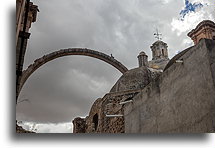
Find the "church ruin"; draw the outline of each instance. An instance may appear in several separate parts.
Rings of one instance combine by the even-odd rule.
[[[123,74],[109,92],[103,97],[96,100],[92,106],[88,116],[85,118],[76,117],[73,121],[73,133],[211,133],[215,132],[215,48],[215,41],[214,37],[215,23],[211,21],[207,20],[202,22],[193,30],[187,35],[193,39],[195,45],[184,50],[169,60],[168,55],[167,44],[160,40],[153,43],[151,47],[152,51],[152,60],[148,62],[148,56],[142,51],[138,56],[139,67],[129,70]]]
[[[152,60],[148,62],[148,57],[144,51],[140,52],[137,56],[139,67],[129,70],[123,65],[111,56],[89,49],[66,49],[57,51],[44,56],[38,59],[23,72],[23,64],[27,43],[30,36],[29,30],[32,23],[36,21],[38,9],[38,7],[28,0],[16,0],[16,66],[16,103],[20,91],[25,82],[32,73],[38,68],[49,61],[62,56],[71,55],[82,55],[94,57],[109,63],[123,73],[119,80],[114,84],[109,93],[105,94],[102,98],[98,98],[93,104],[89,113],[85,118],[78,117],[73,120],[73,132],[76,133],[215,133],[215,23],[209,20],[202,21],[197,25],[195,29],[191,30],[187,35],[194,41],[194,46],[188,48],[177,54],[170,60],[168,54],[167,43],[163,42],[159,37],[157,41],[153,43],[151,47],[152,55]],[[25,130],[16,124],[16,133],[33,133]]]

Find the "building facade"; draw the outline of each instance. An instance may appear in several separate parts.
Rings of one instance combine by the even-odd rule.
[[[78,117],[73,120],[73,132],[76,133],[211,133],[215,132],[215,47],[215,42],[211,35],[209,40],[202,36],[203,39],[194,46],[184,50],[170,60],[168,57],[167,44],[161,41],[156,41],[151,47],[153,60],[148,62],[146,53],[142,51],[138,56],[139,67],[129,70],[123,74],[112,88],[110,92],[103,97],[96,100],[90,110],[89,115],[85,118]]]
[[[193,41],[195,45],[202,39],[211,39],[215,40],[215,23],[213,21],[207,20],[205,20],[201,22],[196,26],[196,28],[192,30],[188,33],[188,35]]]
[[[30,36],[29,29],[31,28],[31,24],[36,21],[37,13],[39,10],[38,11],[38,6],[34,5],[33,3],[28,0],[16,0],[16,103],[17,101],[19,91],[18,90],[21,77],[23,68],[24,59],[27,46],[27,43]]]
[[[34,5],[33,3],[28,0],[16,0],[16,103],[17,105],[18,94],[19,96],[19,92],[18,90],[22,74],[23,68],[24,59],[27,46],[27,43],[30,36],[29,29],[31,28],[31,24],[36,21],[37,13],[39,10],[38,11],[38,6]],[[16,133],[32,133],[34,132],[27,131],[17,124],[17,120],[16,123]]]

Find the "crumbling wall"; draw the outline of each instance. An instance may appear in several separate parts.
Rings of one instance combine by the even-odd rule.
[[[100,132],[102,127],[101,126],[101,121],[102,117],[101,112],[101,107],[102,101],[105,99],[103,98],[98,98],[94,103],[92,106],[88,116],[86,118],[86,133],[98,133]],[[97,114],[97,121],[94,121],[94,118]]]
[[[120,103],[131,99],[140,92],[140,88],[143,88],[150,83],[151,80],[153,80],[157,79],[162,72],[158,70],[152,69],[145,66],[141,66],[141,67],[129,70],[130,71],[125,72],[112,88],[111,91],[102,98],[97,99],[92,106],[89,114],[86,118],[86,126],[85,133],[124,133],[125,131],[123,112],[124,112],[124,105]],[[79,126],[74,126],[75,128]]]
[[[123,113],[123,109],[121,104],[120,106],[120,102],[124,99],[122,95],[117,96],[113,95],[108,95],[107,97],[102,104],[102,111],[101,109],[102,119],[103,119],[101,125],[102,128],[101,132],[104,133],[124,133],[124,118],[122,117],[108,117],[105,115],[122,115]]]
[[[124,105],[119,103],[132,98],[140,92],[140,90],[129,90],[131,91],[126,91],[111,93],[106,94],[103,98],[100,98],[96,100],[92,106],[88,116],[86,118],[82,118],[78,117],[73,120],[73,133],[123,133],[125,132],[124,123],[124,117],[108,117],[105,115],[123,115],[124,109],[123,111]]]
[[[86,131],[86,122],[85,118],[82,118],[78,117],[76,118],[72,121],[73,123],[73,133],[85,133]]]
[[[142,90],[138,95],[133,98],[133,103],[126,104],[124,109],[125,127],[125,133],[206,133],[215,132],[215,92],[214,78],[215,74],[214,69],[214,61],[215,57],[214,50],[215,41],[203,39],[198,44],[176,58],[173,58],[168,67],[159,78],[158,80],[152,82]],[[175,63],[175,60],[180,60],[184,62]]]
[[[112,117],[108,117],[105,115],[123,115],[124,109],[124,104],[120,104],[120,103],[131,99],[135,96],[141,91],[139,90],[131,90],[129,91],[125,91],[114,93],[110,93],[105,96],[106,99],[103,100],[101,108],[101,129],[101,133],[123,133],[125,132],[124,121],[124,117],[122,116]]]

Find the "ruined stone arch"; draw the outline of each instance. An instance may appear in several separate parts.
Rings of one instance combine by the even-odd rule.
[[[22,72],[22,74],[19,85],[18,86],[18,95],[26,81],[34,71],[35,71],[40,67],[46,63],[57,58],[65,56],[74,55],[80,55],[87,56],[99,59],[111,65],[117,69],[122,73],[125,73],[128,69],[122,64],[111,56],[104,54],[104,53],[89,49],[85,48],[70,48],[66,49],[62,49],[51,53],[43,56],[43,57],[40,58],[35,60],[33,64],[29,65],[27,69]]]

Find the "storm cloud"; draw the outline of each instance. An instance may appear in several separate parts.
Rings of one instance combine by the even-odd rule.
[[[157,27],[162,35],[162,40],[168,44],[169,54],[170,58],[174,56],[177,51],[180,51],[192,45],[192,41],[186,36],[190,28],[194,28],[202,19],[215,19],[212,15],[212,2],[207,1],[207,7],[203,7],[201,11],[206,13],[200,17],[196,17],[194,24],[188,23],[184,23],[188,29],[180,30],[179,24],[184,24],[179,18],[179,14],[185,5],[184,1],[164,0],[74,0],[49,0],[41,1],[31,0],[38,6],[40,11],[38,14],[37,21],[33,24],[30,30],[31,34],[25,57],[24,70],[36,59],[44,55],[60,49],[79,47],[90,48],[110,55],[111,54],[129,69],[137,67],[137,56],[140,51],[145,51],[151,60],[150,45],[157,40],[153,36]],[[17,119],[19,120],[40,123],[54,123],[71,122],[74,117],[87,115],[93,102],[98,98],[103,96],[110,91],[111,88],[121,75],[119,71],[110,65],[102,61],[90,57],[80,56],[67,56],[49,62],[34,72],[26,82],[19,97],[19,101],[26,99],[30,100],[22,102],[17,105]],[[192,19],[185,15],[184,21]]]

